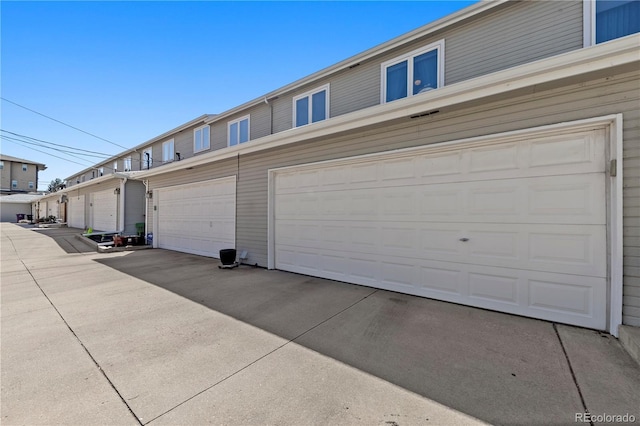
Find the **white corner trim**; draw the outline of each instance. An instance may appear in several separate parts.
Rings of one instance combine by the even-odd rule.
[[[595,44],[595,0],[583,0],[583,47],[587,47],[591,46]]]
[[[268,252],[267,269],[275,269],[275,192],[275,180],[274,176],[277,170],[271,169],[268,172],[268,195],[267,199],[268,205],[267,204],[268,212],[267,237],[267,248]]]
[[[608,322],[609,332],[617,338],[619,333],[619,327],[622,323],[623,293],[623,147],[623,114],[616,114],[609,127],[609,165],[611,165],[611,160],[615,160],[615,171],[610,169],[607,175],[609,187],[609,218],[608,227],[610,251],[609,267],[610,289],[610,309]]]

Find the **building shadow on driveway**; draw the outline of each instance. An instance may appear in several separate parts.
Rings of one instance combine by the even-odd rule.
[[[575,414],[584,410],[557,332],[552,323],[360,286],[289,273],[245,266],[231,270],[220,270],[216,259],[157,249],[130,253],[125,256],[100,258],[96,261],[256,327],[301,345],[464,413],[494,424],[532,424],[573,422]],[[584,333],[600,337],[597,331],[578,329]]]
[[[87,253],[95,252],[95,249],[80,241],[76,236],[81,234],[83,230],[75,228],[38,228],[32,226],[32,231],[37,232],[53,239],[58,245],[61,248],[68,254]]]

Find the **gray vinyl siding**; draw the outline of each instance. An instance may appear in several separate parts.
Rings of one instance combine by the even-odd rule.
[[[381,93],[381,63],[441,40],[445,41],[444,55],[445,59],[445,84],[451,84],[537,60],[582,48],[583,37],[582,0],[565,1],[537,1],[513,3],[499,7],[482,16],[421,38],[377,57],[362,62],[353,68],[340,70],[330,76],[310,83],[294,91],[281,95],[271,102],[273,109],[273,134],[293,128],[293,97],[328,83],[330,87],[330,118],[380,104]],[[252,134],[252,140],[264,135]],[[238,118],[248,112],[237,113]]]
[[[445,34],[445,84],[450,84],[551,56],[582,48],[583,40],[583,2],[574,1],[528,1],[513,5],[467,24]]]
[[[128,180],[125,187],[125,199],[124,212],[125,216],[124,221],[124,234],[136,234],[136,223],[144,223],[145,219],[145,187],[143,183],[139,181]]]

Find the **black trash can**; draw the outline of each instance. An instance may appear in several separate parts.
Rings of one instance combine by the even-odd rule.
[[[28,221],[32,222],[33,220],[33,215],[29,214],[26,215]]]
[[[231,265],[235,264],[236,254],[236,249],[223,249],[219,251],[220,260],[223,265]]]
[[[25,219],[25,214],[21,214],[23,213],[15,215],[17,216],[17,222],[21,222],[20,221]]]

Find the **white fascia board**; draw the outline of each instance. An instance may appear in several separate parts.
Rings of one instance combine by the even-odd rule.
[[[319,80],[344,69],[380,55],[418,39],[467,19],[512,0],[483,0],[457,12],[450,14],[431,23],[423,26],[372,48],[289,84],[255,99],[210,118],[205,122],[209,124],[221,120],[246,109],[263,103],[267,100],[293,91],[314,81]]]
[[[121,172],[106,175],[96,178],[77,184],[71,186],[55,192],[61,194],[66,194],[72,191],[83,189],[89,187],[93,185],[98,185],[111,180],[120,179],[130,179],[139,172],[133,172],[129,173]]]
[[[607,69],[618,66],[640,62],[640,55],[637,50],[640,45],[640,35],[635,35],[582,49],[457,83],[419,95],[367,108],[332,118],[306,126],[294,128],[257,139],[238,146],[228,147],[150,170],[139,172],[136,178],[144,178],[213,162],[245,154],[251,153],[356,129],[397,119],[405,118],[443,108],[565,78]]]

